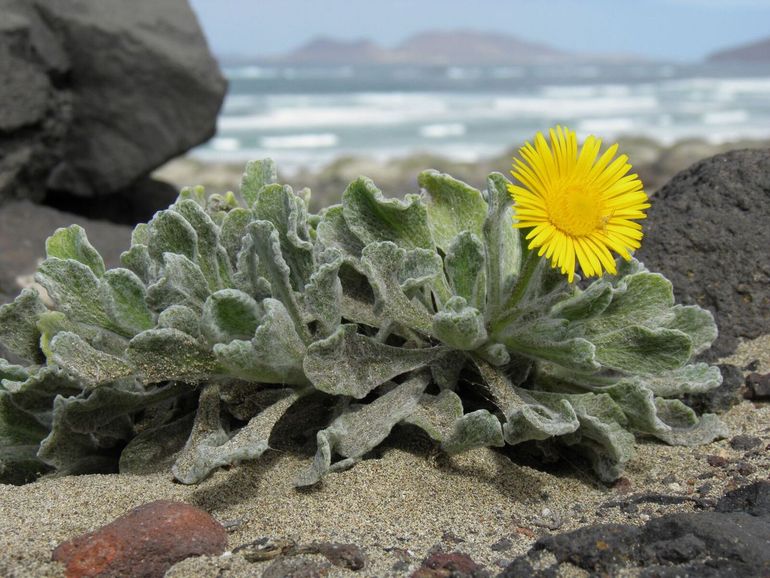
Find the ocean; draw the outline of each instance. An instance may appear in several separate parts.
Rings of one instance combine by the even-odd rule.
[[[405,156],[416,151],[433,153],[465,161],[497,155],[532,138],[536,132],[560,123],[573,129],[582,137],[591,133],[609,140],[622,136],[649,137],[667,145],[686,138],[700,138],[716,143],[745,139],[770,139],[770,65],[682,64],[638,63],[481,67],[430,66],[329,66],[325,67],[241,66],[224,68],[230,84],[215,138],[194,150],[192,155],[205,160],[242,162],[249,159],[271,157],[289,173],[301,167],[317,168],[343,155],[364,155],[377,159]]]

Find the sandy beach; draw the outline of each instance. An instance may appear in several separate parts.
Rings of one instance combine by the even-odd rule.
[[[465,552],[494,575],[516,557],[527,552],[538,537],[596,523],[614,522],[640,524],[663,513],[694,511],[698,500],[714,498],[740,485],[768,477],[770,454],[764,451],[746,453],[732,448],[728,440],[741,433],[762,438],[762,449],[770,444],[770,404],[744,401],[723,415],[731,437],[699,448],[674,447],[642,439],[622,481],[610,488],[598,482],[581,463],[564,463],[549,472],[518,464],[493,449],[476,450],[450,458],[437,452],[425,439],[395,434],[385,445],[379,458],[366,460],[348,471],[328,476],[320,486],[300,492],[292,487],[291,480],[306,465],[309,457],[273,450],[259,460],[217,472],[196,487],[175,483],[167,470],[145,475],[94,475],[46,479],[24,486],[0,486],[0,575],[12,578],[63,575],[63,566],[50,561],[53,548],[62,541],[105,524],[137,506],[158,499],[180,500],[203,508],[229,528],[229,550],[223,556],[191,558],[177,564],[166,575],[173,578],[261,576],[273,561],[251,563],[233,549],[261,538],[291,540],[302,546],[319,541],[359,545],[366,558],[366,566],[357,572],[331,565],[319,554],[282,559],[298,566],[305,559],[326,568],[326,576],[396,577],[409,575],[434,550]],[[770,371],[770,335],[743,344],[729,362],[761,372]],[[618,507],[618,500],[649,493],[681,496],[681,503],[665,505],[641,502],[636,512]],[[727,465],[715,466],[713,456],[725,458]],[[586,574],[575,567],[575,576]]]

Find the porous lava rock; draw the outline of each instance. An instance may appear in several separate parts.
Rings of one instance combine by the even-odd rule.
[[[88,197],[113,194],[130,188],[167,160],[210,138],[214,133],[217,115],[227,86],[206,42],[188,0],[57,0],[0,0],[0,76],[3,80],[0,107],[0,202],[17,197],[40,201],[46,196],[65,195]]]
[[[652,270],[661,272],[672,281],[677,301],[687,304],[698,304],[714,313],[719,329],[719,337],[706,355],[710,360],[725,356],[734,351],[740,338],[752,339],[770,332],[770,260],[767,255],[770,241],[770,149],[738,150],[704,159],[678,174],[654,196],[645,223],[645,238],[636,256]]]
[[[53,552],[53,559],[64,564],[67,578],[133,576],[147,578],[161,578],[169,568],[178,562],[192,556],[209,555],[218,555],[225,551],[227,543],[226,530],[206,512],[185,503],[162,500],[139,506],[109,524],[90,533],[79,536],[59,545]]]
[[[544,578],[560,575],[561,564],[567,564],[596,576],[629,575],[651,577],[701,578],[705,576],[766,576],[770,574],[770,482],[761,481],[730,491],[718,501],[714,511],[679,513],[653,518],[641,527],[625,524],[603,524],[588,526],[567,533],[540,538],[528,553],[516,559],[500,574],[499,578],[529,577]]]

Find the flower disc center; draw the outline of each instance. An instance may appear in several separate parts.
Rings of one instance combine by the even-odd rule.
[[[580,237],[585,236],[600,227],[602,220],[602,204],[597,192],[581,183],[568,183],[555,189],[547,202],[547,209],[551,223],[561,231],[573,237]]]

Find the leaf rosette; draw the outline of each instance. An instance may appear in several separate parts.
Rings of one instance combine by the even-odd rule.
[[[585,454],[602,480],[616,479],[631,456],[636,435],[649,435],[673,444],[704,444],[726,433],[716,416],[698,416],[678,398],[719,386],[719,369],[692,360],[717,337],[713,316],[698,307],[675,305],[671,283],[633,259],[584,287],[571,283],[526,247],[522,234],[513,228],[508,182],[501,174],[490,175],[484,192],[432,170],[419,175],[420,194],[387,199],[368,178],[351,182],[339,204],[310,215],[307,198],[278,183],[272,161],[249,163],[239,194],[206,196],[202,188],[184,189],[175,204],[136,228],[120,268],[108,270],[78,225],[56,231],[47,243],[47,258],[36,273],[53,306],[29,288],[0,310],[0,341],[27,364],[17,366],[0,359],[0,480],[21,483],[44,473],[71,474],[108,471],[141,472],[165,463],[183,483],[196,483],[221,466],[257,458],[268,449],[271,434],[290,411],[321,397],[330,409],[325,426],[314,431],[318,453],[295,483],[315,485],[326,473],[354,465],[402,424],[420,428],[446,452],[454,453],[480,446],[520,446],[551,456],[560,451]]]

